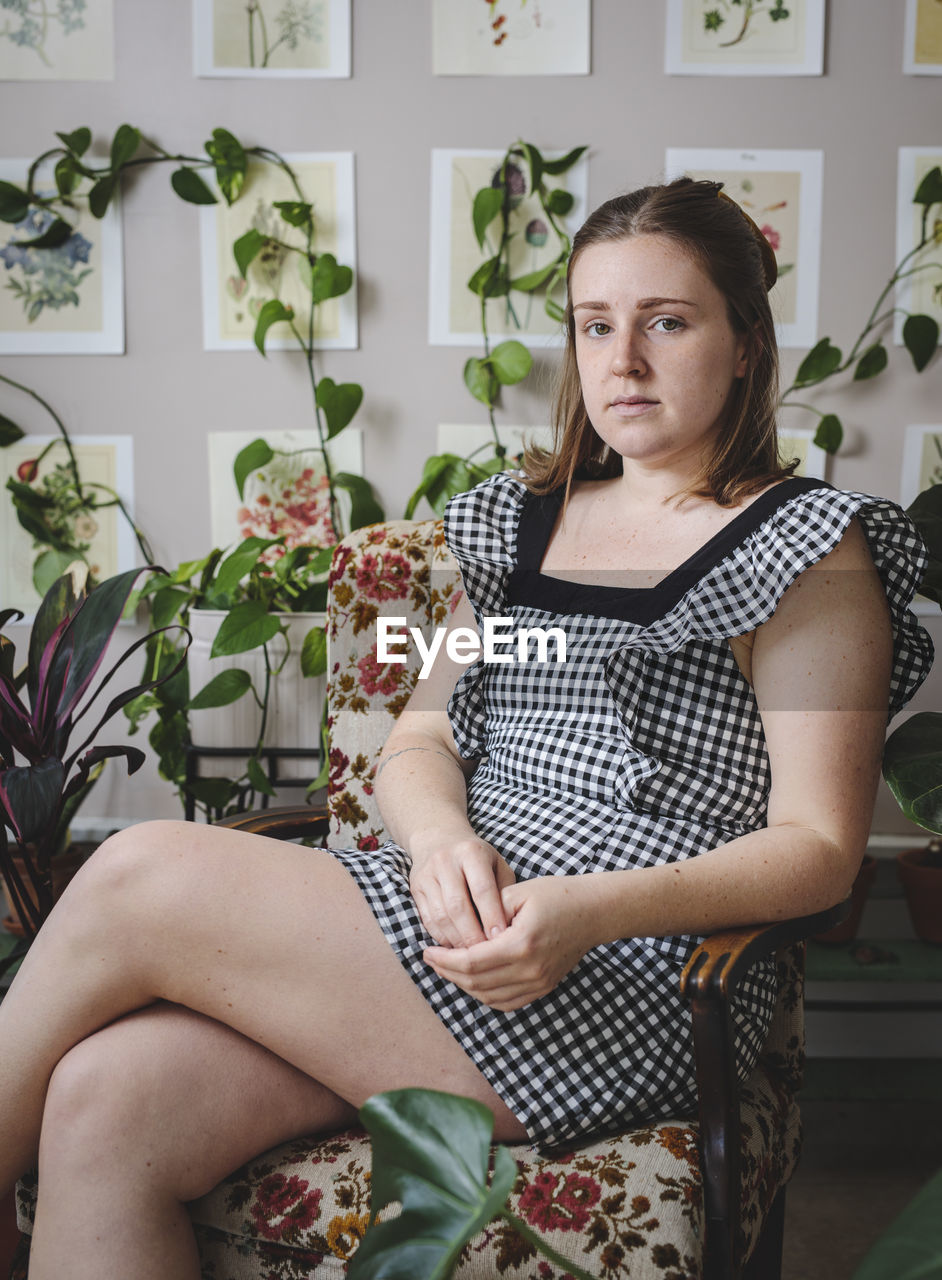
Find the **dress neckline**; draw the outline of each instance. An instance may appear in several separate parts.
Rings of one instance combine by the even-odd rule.
[[[585,584],[543,573],[540,567],[562,505],[565,491],[563,487],[543,496],[526,492],[517,532],[516,563],[508,584],[508,598],[511,603],[528,604],[551,611],[593,614],[649,624],[675,605],[684,594],[786,503],[809,491],[834,488],[825,481],[804,477],[790,477],[761,493],[756,499],[652,587],[631,587]]]

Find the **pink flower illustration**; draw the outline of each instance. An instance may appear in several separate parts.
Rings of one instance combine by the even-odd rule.
[[[774,251],[778,251],[780,247],[781,239],[780,233],[769,224],[763,224],[760,229]]]

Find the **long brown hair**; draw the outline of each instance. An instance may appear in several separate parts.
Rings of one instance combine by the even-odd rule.
[[[523,458],[527,487],[540,494],[571,484],[574,478],[608,478],[622,473],[622,458],[597,435],[587,415],[577,369],[571,287],[573,266],[586,246],[650,234],[668,238],[695,261],[724,296],[732,329],[749,337],[748,367],[734,383],[710,457],[689,493],[729,506],[792,472],[798,463],[781,464],[775,419],[778,399],[778,353],[768,295],[776,273],[774,256],[763,235],[731,199],[719,197],[722,184],[683,177],[664,185],[646,187],[608,201],[591,214],[574,238],[567,274],[566,345],[555,397],[553,450],[528,447]]]

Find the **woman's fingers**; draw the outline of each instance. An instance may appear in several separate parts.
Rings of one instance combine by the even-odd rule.
[[[497,934],[506,927],[507,919],[501,897],[501,890],[515,881],[512,871],[490,846],[477,841],[474,848],[448,852],[427,861],[412,875],[412,892],[425,928],[437,942],[447,947],[469,947]]]

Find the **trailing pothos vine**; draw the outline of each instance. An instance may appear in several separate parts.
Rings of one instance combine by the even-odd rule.
[[[220,549],[150,579],[141,593],[163,625],[186,616],[190,607],[222,607],[228,614],[212,648],[212,656],[225,656],[263,647],[266,673],[263,690],[255,689],[245,672],[211,681],[204,690],[190,691],[186,668],[128,708],[133,730],[146,712],[156,712],[157,722],[149,735],[164,775],[209,808],[253,801],[255,791],[271,791],[262,767],[271,683],[281,660],[271,660],[267,645],[286,629],[273,613],[322,609],[329,547],[347,531],[383,518],[383,513],[364,477],[333,470],[328,445],[353,419],[364,397],[359,383],[336,383],[316,370],[317,306],[347,293],[353,285],[353,269],[316,248],[316,216],[290,163],[277,152],[264,146],[245,147],[229,130],[215,128],[201,155],[170,152],[129,124],[121,124],[110,141],[105,158],[95,158],[91,131],[84,127],[56,134],[60,144],[44,152],[29,166],[24,186],[0,181],[0,220],[15,224],[21,233],[14,246],[24,254],[55,252],[77,235],[76,214],[86,207],[94,218],[103,219],[128,176],[153,165],[172,165],[169,182],[179,198],[194,205],[233,204],[243,192],[252,160],[275,166],[288,180],[293,198],[270,203],[275,216],[262,227],[254,224],[232,244],[232,253],[242,281],[247,281],[254,264],[274,254],[295,260],[307,294],[303,314],[281,299],[272,280],[255,321],[254,342],[263,357],[272,326],[286,325],[304,357],[309,380],[319,456],[327,483],[326,527],[305,546],[289,545],[283,537],[245,539],[228,558]],[[81,557],[85,547],[61,525],[64,504],[104,505],[100,488],[83,483],[68,431],[49,405],[29,389],[4,377],[5,382],[40,401],[55,419],[68,459],[55,470],[61,482],[52,494],[48,478],[38,478],[41,455],[9,486],[19,519],[45,558],[44,544],[61,559]],[[254,697],[261,707],[261,732],[240,778],[186,784],[185,750],[190,740],[188,710],[225,704],[246,695]],[[235,477],[241,495],[247,476],[272,462],[279,452],[258,438],[236,458]],[[147,643],[148,674],[154,678],[178,665],[178,644],[164,631]],[[307,638],[302,656],[304,675],[319,675],[326,669],[323,629]],[[7,417],[0,420],[0,446],[22,438],[22,430]],[[143,535],[135,528],[146,561],[154,561]],[[131,519],[115,493],[107,495]]]
[[[484,354],[467,359],[463,373],[466,388],[487,410],[493,440],[467,457],[446,453],[428,458],[421,481],[407,504],[406,517],[410,519],[423,496],[439,515],[450,498],[507,466],[506,449],[500,439],[495,415],[502,388],[522,382],[532,369],[532,354],[522,342],[510,337],[492,347],[488,324],[488,302],[504,298],[505,318],[511,327],[525,332],[527,319],[521,320],[517,308],[525,302],[529,313],[535,297],[541,297],[546,315],[559,322],[565,317],[558,293],[564,285],[571,242],[564,220],[575,204],[574,195],[563,186],[549,184],[547,180],[567,173],[588,149],[582,145],[555,159],[546,158],[534,144],[518,140],[507,148],[488,185],[475,192],[471,208],[472,227],[480,250],[488,255],[466,283],[478,300]],[[525,242],[541,250],[552,236],[556,253],[536,269],[515,276],[510,255],[521,230],[512,217],[527,197],[535,198],[541,211],[522,228]],[[475,455],[491,449],[491,455],[480,458]]]

